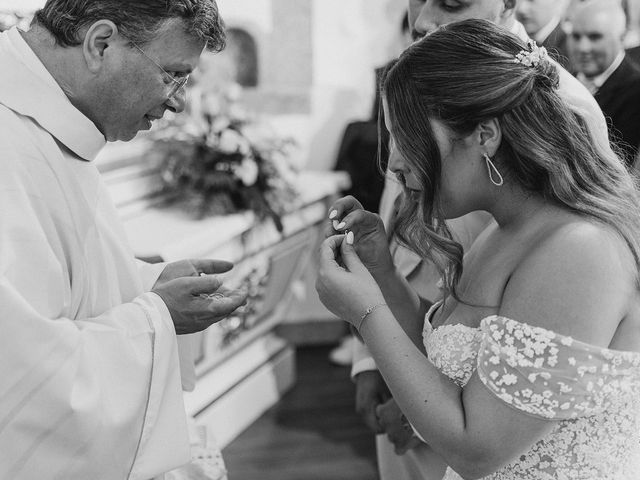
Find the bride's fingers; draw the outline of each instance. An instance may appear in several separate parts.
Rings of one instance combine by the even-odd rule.
[[[349,232],[344,241],[341,242],[340,249],[342,260],[348,271],[355,273],[368,273],[368,271],[358,256],[353,244],[353,233]]]
[[[336,259],[340,251],[340,246],[343,242],[344,235],[333,235],[333,236],[326,238],[322,243],[320,247],[320,262],[322,266],[329,267],[341,268]]]
[[[361,230],[366,231],[376,227],[377,217],[375,214],[359,209],[348,214],[339,221],[333,219],[333,229],[341,233],[346,233],[346,231],[353,231],[357,233]]]
[[[349,195],[341,198],[335,201],[329,209],[328,214],[330,220],[339,219],[344,215],[349,213],[355,210],[363,209],[362,204],[354,197]]]

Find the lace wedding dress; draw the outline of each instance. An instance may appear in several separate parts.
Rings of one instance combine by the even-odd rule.
[[[483,319],[478,329],[462,325],[444,325],[432,330],[430,322],[425,320],[423,336],[429,359],[438,369],[461,387],[465,385],[476,370],[481,381],[498,399],[524,414],[559,421],[554,429],[515,461],[484,478],[489,480],[635,480],[640,478],[640,354],[597,347],[548,330],[494,315]],[[461,480],[450,467],[443,480]],[[428,320],[434,310],[435,304],[427,315]]]

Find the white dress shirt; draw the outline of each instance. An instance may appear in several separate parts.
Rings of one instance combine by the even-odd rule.
[[[609,67],[600,74],[594,77],[587,77],[580,71],[575,77],[594,95],[617,69],[621,64],[625,56],[625,52],[623,49],[615,58]]]

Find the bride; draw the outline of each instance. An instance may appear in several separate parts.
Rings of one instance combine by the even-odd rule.
[[[322,245],[317,290],[325,306],[354,326],[367,344],[398,403],[414,431],[450,465],[445,478],[633,480],[640,469],[640,200],[634,182],[616,155],[598,150],[578,112],[570,110],[557,94],[558,74],[542,48],[524,42],[485,21],[471,20],[445,26],[409,48],[387,73],[383,93],[386,123],[396,152],[390,166],[405,186],[405,201],[398,220],[399,237],[416,251],[441,264],[444,299],[432,306],[422,324],[425,307],[394,270],[379,219],[349,197],[336,201],[329,214],[340,234],[330,236]],[[465,254],[447,233],[445,220],[475,211],[488,211],[495,219]]]

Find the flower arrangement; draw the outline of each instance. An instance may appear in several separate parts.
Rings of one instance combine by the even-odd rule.
[[[227,214],[248,210],[254,211],[260,219],[272,218],[278,230],[282,232],[281,216],[299,204],[299,194],[295,187],[297,169],[292,160],[295,143],[292,139],[279,137],[265,124],[250,116],[238,103],[240,86],[219,92],[189,92],[193,99],[187,113],[168,120],[153,136],[153,153],[159,157],[162,180],[170,202],[179,204],[199,217]]]

